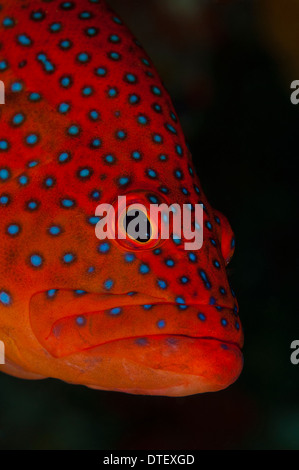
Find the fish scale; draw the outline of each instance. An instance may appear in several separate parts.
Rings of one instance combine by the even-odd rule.
[[[53,377],[99,389],[124,391],[129,393],[179,396],[222,389],[234,382],[241,372],[243,335],[235,296],[229,285],[225,269],[234,252],[234,236],[226,217],[211,208],[201,188],[181,126],[168,94],[148,56],[120,18],[102,0],[52,1],[0,1],[0,79],[5,83],[6,103],[0,107],[0,263],[0,338],[6,345],[6,364],[0,366],[1,371],[24,378]],[[155,245],[122,244],[115,240],[99,240],[95,234],[97,206],[101,203],[115,204],[120,195],[147,206],[151,203],[187,204],[191,211],[194,227],[194,204],[203,204],[203,245],[199,250],[189,251],[184,248],[184,238],[178,239],[173,232],[168,240],[158,240]]]

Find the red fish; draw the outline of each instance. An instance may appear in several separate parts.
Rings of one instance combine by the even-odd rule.
[[[121,391],[137,394],[181,396],[223,389],[235,381],[241,372],[243,335],[239,319],[237,302],[228,282],[225,268],[234,251],[234,237],[226,218],[209,206],[196,175],[177,115],[151,61],[118,16],[101,0],[50,1],[28,0],[0,0],[0,78],[5,85],[6,101],[0,108],[0,338],[5,345],[6,361],[0,370],[15,376],[31,379],[50,377],[99,389]],[[145,205],[152,203],[188,204],[191,211],[195,204],[204,204],[203,247],[189,252],[174,232],[168,240],[122,243],[117,240],[100,240],[95,236],[96,208],[100,203],[114,204],[120,194]]]

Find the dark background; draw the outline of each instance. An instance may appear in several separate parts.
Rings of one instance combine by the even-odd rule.
[[[278,0],[260,0],[259,4],[246,1],[165,0],[109,0],[142,43],[156,65],[172,97],[190,146],[201,182],[211,204],[226,214],[236,234],[237,247],[229,272],[240,306],[240,313],[245,333],[245,363],[243,373],[236,383],[224,391],[182,398],[132,396],[118,393],[95,391],[53,380],[25,381],[1,374],[0,381],[0,449],[159,449],[299,449],[299,367],[290,363],[290,343],[299,337],[296,260],[297,242],[295,238],[298,207],[296,197],[298,182],[296,168],[299,140],[299,108],[290,103],[290,82],[298,78],[296,46],[295,37],[290,32],[298,22],[287,23],[296,15],[299,20],[299,8],[286,18],[277,12]],[[288,47],[294,51],[288,55]]]

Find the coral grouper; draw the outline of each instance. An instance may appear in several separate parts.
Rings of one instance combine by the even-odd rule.
[[[5,347],[5,363],[0,366],[3,372],[26,379],[54,378],[98,389],[120,391],[137,394],[180,396],[223,389],[236,380],[242,369],[242,330],[238,316],[238,305],[227,280],[226,267],[234,251],[233,233],[225,217],[211,208],[200,186],[176,113],[151,61],[119,17],[101,0],[48,1],[28,0],[0,0],[0,78],[5,87],[5,102],[0,107],[0,338]],[[96,209],[100,203],[114,204],[119,196],[126,196],[131,203],[187,205],[193,215],[195,204],[203,204],[203,244],[200,249],[186,250],[182,238],[171,232],[169,239],[137,240],[100,239],[94,234],[97,222]]]

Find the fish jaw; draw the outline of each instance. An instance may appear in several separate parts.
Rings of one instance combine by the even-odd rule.
[[[155,299],[144,294],[137,295],[131,298],[127,296],[102,295],[89,293],[82,297],[75,297],[71,291],[61,291],[52,304],[45,301],[45,293],[38,293],[32,299],[30,305],[30,319],[32,331],[41,351],[34,356],[23,357],[26,374],[18,375],[23,378],[27,374],[36,374],[42,377],[53,377],[99,390],[111,390],[134,394],[176,396],[183,396],[220,390],[226,388],[236,380],[242,371],[243,359],[241,350],[243,343],[243,331],[235,329],[235,315],[232,309],[224,309],[220,314],[213,306],[199,305],[189,305],[186,310],[164,299]],[[227,317],[227,326],[221,327],[221,319]],[[102,309],[95,310],[93,303],[98,307],[101,300]],[[121,305],[121,312],[114,311]],[[28,345],[29,350],[33,350],[32,345]],[[91,310],[86,312],[87,304]],[[144,303],[140,306],[140,297]],[[41,352],[44,358],[40,362]]]
[[[147,395],[170,396],[177,397],[209,392],[215,392],[226,388],[237,380],[243,368],[243,356],[240,348],[236,345],[209,338],[197,338],[169,335],[148,337],[148,345],[142,345],[143,338],[125,339],[103,345],[85,353],[90,361],[95,360],[100,356],[103,366],[108,360],[110,369],[108,375],[106,369],[106,384],[100,386],[92,383],[86,383],[87,387],[103,390],[113,390],[132,394]],[[136,342],[140,343],[138,356],[136,354]]]

